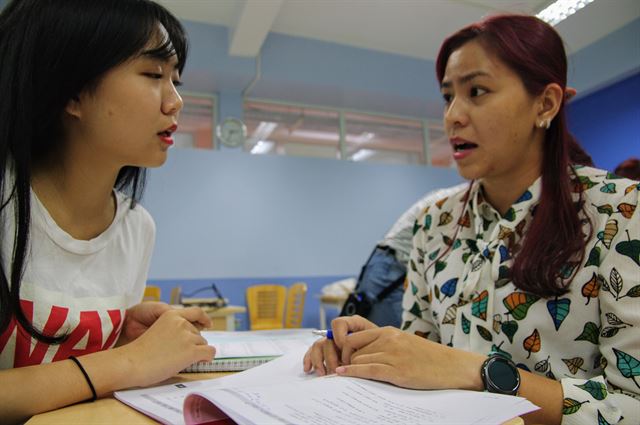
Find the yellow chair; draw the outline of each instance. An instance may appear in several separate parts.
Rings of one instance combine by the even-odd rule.
[[[246,295],[250,327],[251,330],[279,329],[283,328],[283,320],[285,305],[286,292],[287,290],[285,286],[272,284],[262,284],[248,287],[246,291]]]
[[[147,285],[144,292],[143,301],[160,301],[161,297],[161,291],[160,287],[152,285]]]
[[[303,282],[298,282],[293,284],[288,288],[287,295],[287,299],[284,328],[301,328],[303,318],[304,308],[307,290],[307,285]]]

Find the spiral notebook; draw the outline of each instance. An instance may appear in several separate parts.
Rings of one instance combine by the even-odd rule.
[[[240,371],[261,365],[286,353],[304,347],[309,347],[318,337],[312,334],[312,329],[289,329],[258,331],[238,331],[234,332],[218,331],[204,331],[200,334],[207,339],[208,344],[216,348],[215,360],[209,362],[198,362],[182,371],[191,373],[206,372]]]
[[[214,359],[212,362],[199,362],[194,364],[181,372],[193,373],[237,371],[243,371],[262,364],[274,359],[279,356],[261,356],[257,357],[247,357]]]

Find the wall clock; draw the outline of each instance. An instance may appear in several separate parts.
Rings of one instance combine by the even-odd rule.
[[[247,134],[247,129],[244,123],[239,119],[231,117],[228,117],[216,126],[216,135],[222,144],[229,147],[238,147],[243,145],[246,140]]]

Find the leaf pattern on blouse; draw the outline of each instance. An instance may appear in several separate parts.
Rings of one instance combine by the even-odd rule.
[[[640,184],[591,167],[579,167],[571,182],[575,203],[579,202],[579,192],[582,191],[582,205],[594,228],[582,262],[567,264],[559,273],[562,279],[573,279],[568,294],[546,299],[517,289],[510,280],[510,269],[540,199],[541,179],[536,180],[502,217],[484,198],[480,182],[473,183],[466,204],[464,191],[432,204],[417,221],[420,225],[414,235],[408,278],[411,290],[406,291],[404,299],[403,329],[460,349],[487,354],[491,351],[499,351],[508,356],[521,368],[560,381],[564,391],[563,424],[640,424],[640,280],[640,214],[637,207],[640,199]]]

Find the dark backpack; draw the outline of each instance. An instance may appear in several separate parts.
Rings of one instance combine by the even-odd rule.
[[[349,295],[342,308],[339,316],[351,316],[356,314],[366,318],[368,317],[374,305],[381,302],[405,281],[406,272],[405,268],[395,258],[395,251],[393,248],[376,246],[369,258],[362,268],[354,291]],[[371,294],[371,291],[367,284],[373,279],[375,280],[378,287],[382,284],[382,289],[377,289],[377,293]],[[398,275],[398,270],[405,270],[405,271]]]

